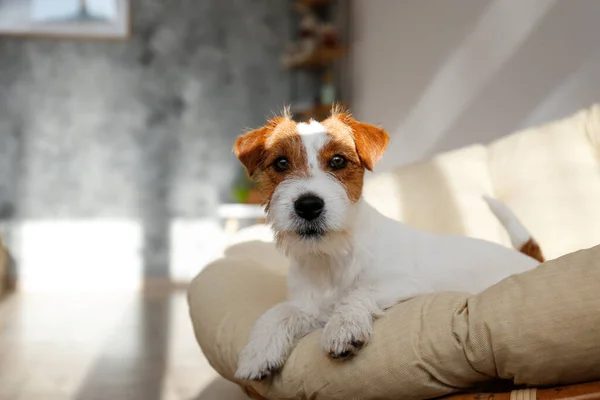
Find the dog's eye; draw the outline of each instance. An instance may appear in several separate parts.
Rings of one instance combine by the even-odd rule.
[[[345,167],[347,163],[347,161],[343,156],[339,155],[334,155],[329,164],[332,169],[336,170],[341,169]]]
[[[279,172],[283,172],[289,169],[290,165],[288,161],[285,157],[278,157],[273,164],[274,169]]]

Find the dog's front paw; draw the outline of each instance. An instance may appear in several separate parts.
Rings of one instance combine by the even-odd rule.
[[[283,350],[272,344],[269,346],[265,339],[252,341],[244,348],[239,357],[238,362],[238,367],[235,376],[237,379],[258,381],[267,378],[284,365],[286,355]]]
[[[331,358],[340,359],[345,359],[354,355],[367,344],[370,339],[372,331],[372,322],[371,318],[358,318],[354,319],[350,316],[343,317],[339,315],[334,315],[325,326],[322,337],[322,345],[323,349]]]

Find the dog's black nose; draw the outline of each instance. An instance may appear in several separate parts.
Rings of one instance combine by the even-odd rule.
[[[310,221],[318,217],[322,212],[324,205],[324,201],[320,198],[314,195],[304,195],[297,199],[294,204],[294,208],[297,215],[302,218],[306,220]]]

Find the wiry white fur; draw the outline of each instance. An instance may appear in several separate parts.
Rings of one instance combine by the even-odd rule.
[[[318,328],[323,328],[321,344],[324,351],[333,357],[343,357],[353,354],[370,340],[374,318],[396,303],[424,293],[439,291],[479,292],[512,274],[523,272],[535,267],[538,263],[531,258],[511,249],[485,241],[458,236],[429,234],[415,229],[384,216],[363,200],[351,204],[342,185],[335,179],[319,169],[318,162],[308,178],[293,178],[279,185],[272,198],[268,219],[273,225],[278,243],[292,259],[288,280],[289,300],[272,308],[258,320],[251,333],[249,341],[240,356],[236,377],[240,379],[261,379],[283,365],[296,340]],[[295,234],[295,230],[301,222],[294,213],[293,201],[306,192],[313,193],[325,199],[324,222],[327,233],[324,237],[304,239]],[[314,123],[298,125],[309,160],[315,160],[319,149],[326,141],[324,128]]]
[[[513,212],[503,203],[493,198],[484,195],[483,197],[490,209],[502,224],[508,233],[512,244],[515,248],[519,249],[527,242],[532,239],[531,235],[523,224],[519,220]]]
[[[319,169],[318,151],[329,141],[329,137],[324,126],[316,121],[312,120],[308,123],[297,123],[297,129],[302,139],[302,141],[306,149],[308,166],[309,170],[312,175],[321,175],[325,173]]]
[[[286,255],[292,257],[306,253],[338,253],[340,249],[347,241],[347,236],[344,231],[352,221],[351,215],[349,215],[350,203],[343,186],[334,178],[327,174],[318,174],[307,179],[303,178],[290,178],[280,184],[273,193],[267,219],[274,229],[278,243]],[[317,240],[311,240],[301,239],[295,232],[300,225],[309,225],[294,213],[294,201],[303,195],[310,193],[321,197],[325,203],[324,212],[324,226],[330,234]]]
[[[245,347],[240,356],[240,360],[248,360],[239,364],[237,375],[252,380],[260,379],[282,366],[297,338],[305,335],[319,326],[317,322],[304,313],[292,302],[285,302],[270,309],[258,320],[252,333],[254,345]],[[261,360],[261,368],[257,368],[253,365],[252,360]]]
[[[329,140],[325,127],[314,120],[309,123],[298,123],[297,127],[306,151],[309,177],[292,177],[287,179],[278,186],[273,193],[267,219],[272,226],[276,234],[277,241],[283,251],[292,258],[308,253],[315,254],[336,254],[342,252],[343,247],[350,251],[349,239],[345,232],[352,223],[352,215],[350,215],[350,203],[343,185],[333,176],[321,170],[318,158],[319,151]],[[305,194],[314,194],[325,201],[323,227],[327,230],[328,235],[317,240],[302,239],[294,232],[301,226],[312,226],[294,213],[294,201]]]

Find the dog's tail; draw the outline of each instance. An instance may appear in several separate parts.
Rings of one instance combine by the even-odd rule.
[[[503,203],[493,198],[484,195],[483,197],[490,209],[504,227],[508,233],[513,246],[521,252],[541,262],[544,262],[544,256],[538,243],[522,223],[518,219],[509,207]]]

